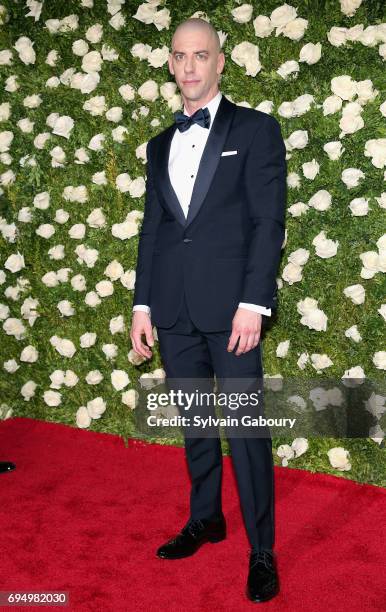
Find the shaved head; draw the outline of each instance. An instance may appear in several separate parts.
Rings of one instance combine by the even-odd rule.
[[[225,61],[225,56],[221,48],[220,40],[216,29],[206,20],[192,17],[180,23],[175,29],[172,39],[172,48],[168,59],[170,72],[174,75],[175,80],[183,98],[183,102],[189,114],[204,105],[214,97],[219,90],[218,86]]]
[[[214,47],[220,54],[221,50],[221,46],[220,39],[216,30],[212,24],[203,19],[199,18],[189,18],[178,25],[174,32],[172,39],[172,49],[174,49],[174,44],[178,34],[183,34],[189,30],[194,32],[195,31],[202,31],[206,32],[213,42]]]

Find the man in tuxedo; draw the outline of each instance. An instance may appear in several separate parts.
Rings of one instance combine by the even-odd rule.
[[[263,378],[260,336],[263,316],[270,316],[277,305],[277,274],[284,237],[286,186],[286,152],[278,121],[268,114],[234,104],[221,93],[218,86],[225,60],[216,30],[206,20],[191,18],[179,24],[173,35],[169,66],[182,96],[185,110],[175,113],[175,122],[147,143],[147,186],[144,216],[139,238],[131,338],[134,350],[146,358],[151,358],[153,342],[152,325],[156,326],[161,356],[167,378],[201,380],[213,377],[224,379]],[[274,479],[271,437],[263,437],[234,437],[229,440],[246,531],[251,545],[246,593],[253,602],[268,601],[280,591],[274,550]],[[226,525],[221,506],[222,455],[219,437],[185,437],[185,449],[191,480],[190,517],[181,531],[158,549],[157,554],[161,559],[178,559],[192,555],[206,542],[219,542],[226,537]]]

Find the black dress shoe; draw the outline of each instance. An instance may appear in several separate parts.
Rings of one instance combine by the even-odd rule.
[[[279,593],[279,583],[276,564],[275,553],[267,550],[258,551],[252,550],[250,554],[249,572],[246,590],[247,597],[252,601],[257,603],[264,602],[269,600]]]
[[[175,537],[166,543],[157,550],[157,556],[163,559],[178,559],[191,556],[199,549],[201,545],[207,542],[215,543],[224,540],[226,536],[226,526],[224,517],[215,521],[206,519],[198,520],[194,520],[190,519],[180,533]]]
[[[16,467],[15,463],[9,462],[0,461],[0,473],[5,472],[7,472],[15,469]]]

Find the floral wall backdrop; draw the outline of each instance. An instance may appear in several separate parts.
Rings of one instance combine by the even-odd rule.
[[[301,0],[288,5],[270,0],[242,4],[236,1],[148,2],[91,0],[43,2],[22,0],[0,4],[0,241],[1,249],[0,272],[1,417],[25,416],[129,436],[137,435],[134,415],[138,407],[137,384],[164,374],[156,342],[153,360],[144,362],[132,349],[129,335],[137,249],[145,200],[147,140],[173,122],[173,113],[182,107],[180,95],[166,65],[172,33],[179,21],[197,15],[212,22],[219,34],[227,60],[219,87],[231,101],[274,115],[280,122],[287,150],[288,178],[287,229],[279,275],[279,306],[277,318],[264,336],[264,368],[268,383],[278,384],[286,378],[384,381],[386,301],[385,292],[386,250],[385,217],[386,199],[386,102],[385,98],[386,18],[383,2],[354,0]],[[370,437],[361,439],[299,438],[293,442],[274,438],[275,462],[385,485],[385,396],[373,392],[363,403],[373,422]],[[316,393],[319,406],[340,405],[333,388]],[[316,394],[293,400],[312,404]]]

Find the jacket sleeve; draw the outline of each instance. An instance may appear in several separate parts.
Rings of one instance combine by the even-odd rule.
[[[267,308],[277,308],[277,285],[276,280],[281,254],[281,249],[285,235],[285,215],[287,188],[286,177],[287,170],[286,159],[286,149],[282,136],[279,122],[267,113],[261,126],[257,130],[252,140],[246,162],[244,180],[250,216],[252,227],[242,292],[240,302],[259,304]]]
[[[152,141],[149,140],[146,147],[147,167],[146,189],[144,213],[141,229],[139,233],[139,239],[137,256],[136,277],[134,290],[133,305],[146,304],[150,304],[150,291],[153,254],[158,227],[162,217],[163,210],[158,199],[154,185],[154,180],[152,166]]]

